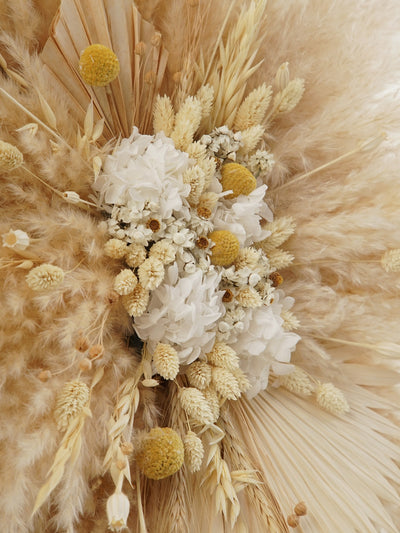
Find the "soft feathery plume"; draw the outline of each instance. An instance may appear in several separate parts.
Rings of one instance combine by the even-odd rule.
[[[42,264],[42,265],[35,267],[29,271],[25,278],[28,285],[32,290],[38,291],[45,290],[49,288],[53,288],[61,283],[64,279],[65,274],[63,270],[59,267],[49,264]]]
[[[196,205],[198,202],[201,195],[204,190],[205,186],[205,176],[204,172],[199,165],[196,165],[185,171],[183,178],[184,183],[190,184],[191,190],[189,195],[188,200],[191,205]]]
[[[298,329],[300,326],[300,322],[297,318],[292,312],[288,310],[282,309],[281,313],[281,317],[283,320],[282,328],[283,326],[284,331],[292,331]]]
[[[107,499],[106,508],[109,529],[114,532],[119,532],[126,528],[127,524],[127,520],[129,515],[130,506],[130,502],[128,497],[124,493],[116,491]]]
[[[228,369],[220,367],[212,367],[212,382],[215,389],[221,396],[222,398],[230,400],[236,400],[241,396],[241,392],[237,381],[233,374]]]
[[[298,394],[304,396],[309,396],[313,393],[315,389],[315,385],[307,373],[301,368],[296,366],[290,374],[279,376],[279,384],[284,388],[293,393]]]
[[[289,266],[294,260],[294,256],[290,253],[286,251],[278,249],[275,249],[268,253],[268,259],[272,270],[278,270],[283,269]]]
[[[241,131],[242,138],[241,141],[241,145],[238,152],[239,156],[245,156],[249,154],[254,150],[255,150],[257,146],[261,140],[265,132],[265,128],[260,125],[255,125],[257,126],[252,126],[245,130]]]
[[[129,315],[133,317],[138,317],[143,315],[147,308],[149,300],[149,291],[143,287],[140,283],[138,283],[132,293],[128,295],[122,297],[122,302]]]
[[[198,423],[206,425],[212,424],[214,418],[210,406],[203,393],[195,387],[187,387],[179,389],[178,395],[181,406],[188,416]]]
[[[210,386],[202,391],[205,398],[208,404],[212,414],[212,423],[216,423],[219,417],[220,413],[220,401],[217,393],[214,387]]]
[[[240,368],[236,368],[231,371],[238,383],[239,388],[242,393],[247,392],[251,387],[250,381],[249,380],[246,375]]]
[[[56,400],[56,404],[54,412],[54,416],[59,430],[64,431],[68,426],[73,418],[80,414],[85,406],[88,404],[90,393],[89,387],[83,382],[79,380],[75,380],[65,384],[59,393]]]
[[[163,131],[166,136],[171,136],[174,127],[175,119],[175,115],[172,103],[169,96],[163,96],[157,95],[154,110],[154,116],[153,121],[154,133],[158,133]]]
[[[235,351],[231,347],[226,344],[222,342],[216,342],[212,350],[207,355],[207,359],[210,364],[233,371],[239,368],[239,358]]]
[[[10,171],[15,169],[19,167],[23,164],[23,155],[18,148],[11,144],[0,140],[0,171]]]
[[[161,375],[164,379],[171,380],[175,379],[179,371],[179,360],[178,355],[176,351],[171,345],[163,343],[158,343],[153,354],[153,362],[156,372]]]
[[[381,259],[381,264],[386,272],[400,272],[400,249],[392,249],[387,251],[383,255]]]
[[[189,365],[186,372],[190,385],[201,390],[202,390],[209,386],[211,381],[211,366],[204,361],[196,361]]]
[[[289,63],[287,62],[283,62],[279,67],[276,73],[276,75],[274,81],[274,85],[278,92],[280,92],[284,90],[287,86],[290,80],[289,68],[288,67]]]
[[[159,260],[165,265],[169,264],[175,260],[176,250],[174,246],[166,239],[162,239],[154,244],[152,246],[149,253],[149,257],[154,257]]]
[[[126,253],[125,258],[126,264],[132,268],[139,267],[145,260],[147,255],[146,248],[141,244],[135,243],[131,243],[126,249],[125,247]],[[123,242],[122,240],[118,242]]]
[[[296,225],[293,218],[284,216],[286,217],[276,217],[273,221],[263,225],[263,229],[272,233],[268,237],[256,245],[261,248],[262,248],[264,252],[268,253],[282,245],[282,244],[288,240],[290,236],[294,233]]]
[[[189,156],[191,158],[196,160],[197,162],[205,158],[207,153],[206,146],[199,141],[196,141],[190,144],[189,144],[186,150],[186,152]]]
[[[116,259],[120,259],[124,257],[128,250],[127,245],[124,241],[119,239],[113,238],[107,241],[104,246],[104,251],[107,256]]]
[[[141,284],[143,288],[151,291],[158,287],[162,282],[164,278],[165,274],[164,266],[162,262],[158,259],[154,257],[150,257],[141,264],[138,269],[138,276]]]
[[[340,390],[331,383],[321,383],[316,387],[315,394],[316,400],[319,406],[325,410],[335,415],[341,415],[350,411],[350,408],[346,399],[344,395],[341,390]]]
[[[131,269],[124,269],[118,274],[114,280],[113,289],[120,295],[127,295],[133,292],[138,282],[137,278]]]
[[[259,293],[252,287],[246,287],[239,289],[235,296],[236,301],[243,307],[248,308],[253,308],[260,307],[263,303],[262,299]]]
[[[139,448],[135,456],[138,465],[145,476],[151,479],[158,480],[163,479],[177,472],[182,466],[184,459],[184,448],[182,440],[178,433],[171,428],[167,427],[150,429],[150,432],[142,437],[139,442]]]
[[[239,250],[238,256],[236,258],[234,264],[236,269],[248,268],[253,269],[257,266],[260,258],[260,251],[252,247],[247,247]]]
[[[173,140],[177,149],[184,150],[193,142],[193,138],[195,133],[199,127],[202,115],[202,107],[200,102],[196,97],[188,96],[177,113],[175,120],[175,126],[171,134]]]
[[[201,86],[196,95],[196,97],[200,103],[202,112],[202,119],[207,118],[210,114],[212,110],[214,101],[214,89],[209,84]]]
[[[22,251],[26,249],[30,244],[30,240],[29,235],[25,232],[21,230],[14,230],[10,229],[7,233],[2,235],[3,245],[5,247],[11,248],[17,251]]]
[[[193,431],[189,430],[183,439],[185,456],[185,462],[190,472],[194,473],[200,470],[202,463],[204,455],[204,448],[203,444],[201,440]]]
[[[233,126],[235,130],[243,131],[253,126],[261,124],[263,120],[271,99],[272,93],[272,88],[264,83],[252,91],[241,104],[236,114]]]
[[[204,175],[204,186],[203,190],[206,190],[209,186],[215,173],[217,164],[214,158],[208,157],[206,157],[201,159],[197,162],[197,166],[203,171]]]
[[[273,102],[273,107],[271,115],[273,118],[284,113],[288,113],[294,109],[300,101],[304,93],[305,88],[304,85],[304,79],[296,78],[291,80],[284,89],[275,95]]]
[[[236,111],[243,98],[248,78],[256,71],[260,64],[253,66],[253,61],[249,61],[249,57],[253,59],[261,43],[260,30],[266,5],[266,0],[258,0],[242,6],[236,22],[229,30],[226,43],[217,42],[215,46],[219,48],[219,56],[214,67],[210,72],[210,78],[204,73],[205,80],[213,86],[215,91],[215,102],[214,106],[216,111],[209,123],[208,128],[209,132],[213,127],[225,124],[231,128],[236,115]],[[231,3],[232,9],[235,4]],[[210,61],[213,61],[213,54]]]

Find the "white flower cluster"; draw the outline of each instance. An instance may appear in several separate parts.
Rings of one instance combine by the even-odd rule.
[[[154,136],[140,135],[136,128],[131,137],[122,141],[113,154],[106,158],[103,172],[99,174],[94,187],[98,194],[99,202],[108,215],[109,232],[113,238],[108,245],[110,257],[124,258],[132,273],[125,268],[116,280],[115,287],[133,318],[135,331],[152,353],[160,343],[170,346],[176,351],[181,365],[190,365],[198,359],[205,361],[215,345],[222,342],[231,347],[239,356],[240,367],[248,377],[251,387],[248,393],[252,397],[267,386],[270,369],[281,375],[291,371],[290,358],[299,337],[295,334],[284,330],[281,312],[291,306],[292,300],[276,289],[270,276],[273,272],[265,252],[254,245],[269,237],[270,231],[262,228],[261,221],[273,221],[273,216],[264,199],[267,188],[260,179],[255,181],[251,192],[234,194],[222,186],[221,171],[217,169],[195,204],[190,200],[191,186],[185,177],[199,161],[190,158],[188,154],[175,148],[172,140],[161,134]],[[234,133],[222,126],[200,140],[211,153],[222,159],[233,159],[240,146],[240,132]],[[273,161],[271,153],[257,151],[246,164],[249,168],[264,172]],[[220,254],[236,252],[227,263],[213,262],[213,251],[217,246],[217,234],[228,235],[233,248],[222,239]],[[233,163],[242,170],[238,178],[229,176],[234,188],[247,171],[241,164]]]

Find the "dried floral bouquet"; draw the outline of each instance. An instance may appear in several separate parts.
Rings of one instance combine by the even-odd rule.
[[[3,532],[41,531],[236,532],[393,532],[398,531],[399,437],[395,406],[400,335],[395,326],[400,265],[400,243],[396,205],[393,118],[390,88],[395,61],[391,46],[374,82],[369,79],[376,47],[391,43],[396,18],[389,7],[384,15],[375,1],[347,13],[346,2],[291,2],[191,0],[136,2],[129,0],[62,0],[39,56],[34,49],[41,19],[31,3],[2,2],[9,17],[0,38],[2,56],[0,165],[3,195],[1,267],[4,283],[3,297],[1,428],[3,486],[0,501]],[[340,60],[335,70],[321,64],[333,50]],[[368,33],[372,15],[381,33],[372,44]],[[36,9],[55,11],[59,2],[37,2]],[[357,45],[350,46],[347,27],[356,28]],[[345,26],[337,38],[328,31]],[[365,48],[361,67],[357,56]]]

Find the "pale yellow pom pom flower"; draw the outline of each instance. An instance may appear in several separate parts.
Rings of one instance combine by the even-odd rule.
[[[184,460],[184,447],[181,437],[171,428],[166,427],[162,428],[158,427],[151,430],[148,434],[143,437],[138,451],[136,455],[136,460],[139,467],[145,476],[151,479],[159,480],[172,475],[180,469]]]
[[[81,54],[79,64],[79,68],[82,78],[87,84],[98,87],[107,85],[115,79],[119,73],[120,67],[118,59],[114,52],[106,46],[99,44],[94,44],[87,47]]]
[[[209,239],[215,243],[211,251],[211,260],[212,264],[220,266],[230,266],[236,258],[238,254],[240,246],[239,241],[235,235],[226,230],[217,230],[208,235]]]

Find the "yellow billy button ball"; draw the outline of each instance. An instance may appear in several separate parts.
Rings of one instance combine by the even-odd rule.
[[[184,446],[181,437],[173,429],[166,427],[162,428],[158,427],[150,430],[148,434],[144,436],[138,450],[136,457],[137,464],[145,476],[151,479],[157,480],[165,478],[174,474],[181,468],[184,460]]]
[[[236,258],[239,252],[240,245],[236,236],[229,231],[225,230],[216,230],[208,235],[208,238],[216,244],[211,249],[211,260],[212,264],[225,267],[231,265]]]
[[[223,191],[227,191],[232,190],[232,194],[225,197],[229,199],[235,198],[242,194],[244,195],[248,195],[255,190],[257,183],[255,178],[251,172],[245,167],[237,163],[227,163],[221,167],[221,182]]]
[[[87,84],[98,87],[107,85],[117,77],[119,73],[120,67],[118,59],[114,52],[106,46],[99,44],[94,44],[87,47],[81,54],[79,64],[79,69],[83,79]]]

